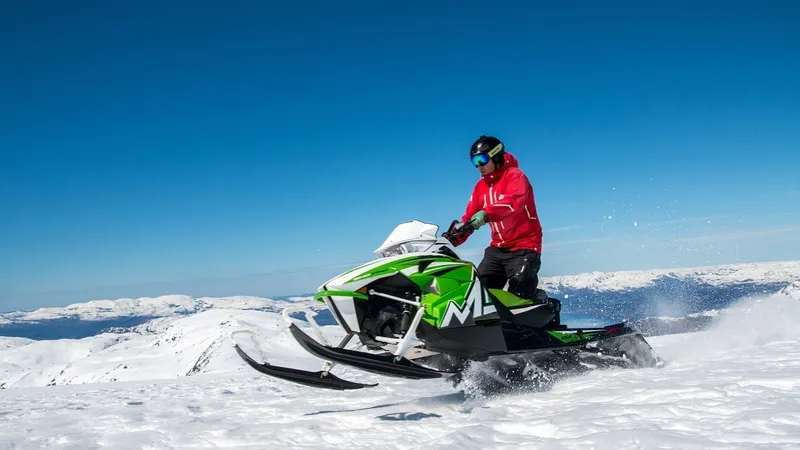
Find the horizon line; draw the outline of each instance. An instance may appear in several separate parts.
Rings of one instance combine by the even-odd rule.
[[[669,267],[650,269],[634,269],[603,271],[588,271],[557,275],[539,276],[540,280],[564,278],[595,274],[608,274],[646,272],[668,273],[677,271],[698,270],[725,267],[734,267],[752,265],[783,265],[800,264],[800,258],[796,259],[782,259],[702,265],[681,267]],[[120,296],[112,298],[98,298],[69,302],[63,306],[41,306],[30,309],[19,309],[7,311],[0,311],[0,315],[23,311],[33,311],[45,308],[62,308],[72,304],[78,304],[102,301],[112,301],[124,299],[134,299],[155,298],[174,295],[190,297],[194,299],[204,298],[253,297],[271,299],[277,299],[295,297],[305,297],[313,295],[314,291],[277,295],[228,294],[222,295],[194,295],[177,292],[166,292],[156,295]],[[200,279],[137,283],[118,285],[95,286],[90,288],[80,288],[46,291],[21,291],[22,294],[45,294],[49,292],[56,294],[75,293],[86,290],[98,289],[131,288],[164,284],[170,284],[193,281],[205,281],[235,278],[251,277],[283,272],[288,269],[279,269],[275,271],[258,274],[248,274],[239,276],[202,278]],[[343,266],[347,264],[325,265],[306,267],[306,269],[313,268],[324,268],[334,266]],[[800,272],[797,278],[800,279]]]

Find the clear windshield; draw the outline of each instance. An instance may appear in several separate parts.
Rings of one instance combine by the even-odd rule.
[[[431,248],[434,243],[430,241],[410,241],[389,247],[379,254],[380,257],[386,257],[399,255],[426,251]]]

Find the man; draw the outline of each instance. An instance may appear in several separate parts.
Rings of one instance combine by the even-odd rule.
[[[543,234],[537,212],[532,186],[513,155],[505,151],[504,144],[496,137],[483,135],[474,142],[470,151],[471,161],[482,175],[475,185],[461,222],[468,223],[476,230],[488,224],[491,230],[491,243],[486,249],[478,271],[487,288],[503,289],[508,282],[508,291],[520,297],[546,299],[546,293],[538,289],[538,275],[541,265],[542,239]],[[454,246],[461,245],[472,233],[465,233],[453,241]]]

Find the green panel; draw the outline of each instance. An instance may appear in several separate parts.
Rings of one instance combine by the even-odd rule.
[[[451,262],[453,259],[445,256],[440,257],[434,256],[426,256],[412,255],[406,258],[402,258],[379,265],[372,269],[367,271],[364,273],[355,277],[346,283],[350,283],[365,279],[372,278],[395,272],[398,272],[426,261],[439,262]]]
[[[579,334],[577,333],[564,333],[556,331],[548,331],[548,333],[560,341],[564,343],[571,343],[591,339],[597,335],[601,334],[601,332],[595,332]]]
[[[438,324],[441,320],[441,317],[436,315],[433,311],[432,306],[440,301],[440,295],[433,293],[427,293],[423,295],[422,302],[425,306],[422,319],[423,320],[434,326],[438,326]]]
[[[531,300],[523,299],[507,291],[500,289],[489,289],[490,292],[495,295],[502,304],[510,308],[532,305],[534,304]]]
[[[437,285],[439,289],[439,294],[430,293],[423,296],[422,302],[426,307],[426,311],[422,318],[435,327],[440,327],[443,318],[449,303],[453,302],[460,307],[464,307],[466,294],[473,281],[474,267],[471,263],[460,263],[454,266],[454,269],[435,277]],[[436,272],[438,268],[431,268],[431,272]]]
[[[459,280],[465,282],[470,282],[473,280],[474,270],[472,265],[462,265],[462,267],[454,270],[444,275],[445,278],[450,278]]]
[[[455,279],[442,277],[436,277],[436,282],[438,286],[440,293],[445,293],[453,290],[458,288],[463,282]]]
[[[314,295],[314,300],[325,303],[322,297],[331,296],[340,296],[351,297],[358,300],[366,300],[370,297],[366,294],[350,291],[324,290],[326,291],[320,291]]]
[[[443,318],[449,303],[453,302],[460,307],[464,306],[466,293],[471,282],[459,284],[455,289],[447,290],[443,295],[431,294],[426,294],[423,298],[423,303],[427,307],[423,318],[432,325],[438,328],[441,324]]]
[[[409,279],[423,290],[422,302],[425,306],[424,320],[434,326],[439,327],[450,302],[455,302],[457,306],[463,307],[466,293],[473,282],[474,266],[471,262],[458,260],[446,256],[418,255],[408,255],[410,256],[383,263],[370,262],[375,265],[365,272],[345,282],[350,283],[400,272],[423,263],[429,263],[422,272],[407,270]],[[330,295],[348,296],[360,300],[368,299],[367,295],[350,291],[324,291],[316,294],[314,298],[322,302],[322,297]],[[429,292],[427,288],[434,280],[439,293]],[[344,273],[350,273],[357,269],[353,269]],[[430,266],[437,262],[439,266]]]
[[[408,276],[409,279],[422,289],[423,289],[427,286],[433,281],[434,277],[427,275],[419,273],[415,273]]]

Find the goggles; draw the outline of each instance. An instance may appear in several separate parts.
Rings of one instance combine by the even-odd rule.
[[[475,167],[483,166],[487,164],[489,164],[488,163],[490,159],[487,153],[480,153],[475,155],[471,156],[471,161]]]

